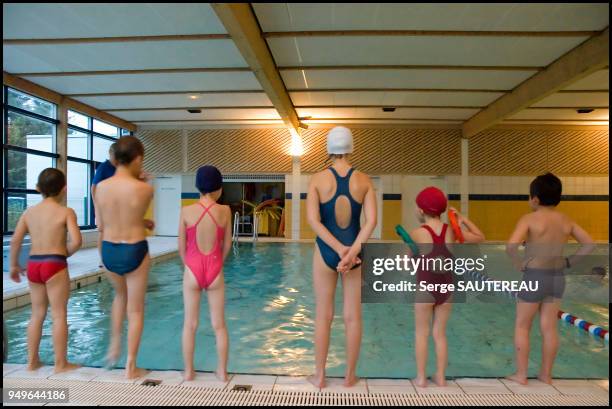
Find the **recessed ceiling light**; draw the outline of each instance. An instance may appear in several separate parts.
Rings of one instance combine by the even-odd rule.
[[[192,99],[197,99],[200,98],[196,95],[190,95],[189,98]]]
[[[577,109],[577,113],[580,114],[585,114],[590,113],[594,111],[594,109],[590,108],[583,108],[581,109]]]
[[[190,113],[194,114],[203,112],[200,110],[202,109],[188,109],[187,111]]]
[[[396,108],[394,107],[383,107],[382,110],[384,112],[395,112]]]

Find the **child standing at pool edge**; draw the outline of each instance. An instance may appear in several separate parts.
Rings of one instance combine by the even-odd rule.
[[[358,383],[359,379],[355,374],[360,351],[362,331],[361,300],[361,289],[362,283],[360,261],[361,244],[368,240],[376,225],[377,212],[375,192],[370,178],[366,174],[355,170],[349,162],[349,156],[353,151],[353,137],[351,131],[344,127],[335,127],[327,134],[327,151],[332,162],[332,166],[312,176],[308,190],[306,206],[309,224],[317,236],[315,250],[313,257],[313,281],[316,305],[315,330],[315,374],[307,378],[315,387],[322,388],[326,385],[325,374],[331,327],[334,315],[335,292],[339,274],[342,280],[343,296],[343,314],[345,329],[346,355],[345,386],[350,387]],[[365,225],[360,227],[360,219],[362,208],[365,216]]]
[[[67,305],[70,293],[70,283],[66,258],[75,253],[81,246],[81,235],[74,210],[63,205],[66,192],[66,177],[59,169],[47,168],[40,173],[36,189],[43,195],[43,200],[38,204],[27,209],[21,216],[16,226],[11,240],[10,257],[10,274],[13,281],[20,282],[20,276],[24,270],[18,263],[19,254],[24,237],[29,232],[32,245],[27,266],[27,276],[30,288],[32,314],[28,329],[28,370],[35,370],[42,366],[39,357],[39,347],[42,334],[43,323],[47,313],[48,304],[51,305],[55,362],[55,373],[75,369],[79,367],[67,361],[68,328],[67,323]],[[67,242],[67,232],[71,240]]]
[[[426,373],[430,325],[434,341],[436,357],[436,372],[431,378],[434,383],[439,386],[446,386],[445,374],[448,358],[448,348],[446,334],[446,325],[450,316],[452,305],[449,292],[430,291],[417,293],[414,307],[415,321],[415,347],[417,374],[414,385],[421,387],[427,387]],[[433,187],[427,187],[416,196],[417,216],[422,225],[412,231],[410,235],[420,248],[431,247],[431,251],[424,258],[453,257],[446,245],[455,242],[455,234],[439,217],[447,210],[447,199],[445,195],[440,189]],[[475,224],[454,209],[450,208],[457,213],[457,219],[466,243],[477,243],[484,240],[484,235]],[[449,284],[454,282],[453,272],[439,272],[420,270],[417,273],[417,282],[425,282],[429,284]]]
[[[111,341],[107,358],[107,364],[113,367],[119,357],[122,328],[127,312],[128,324],[128,342],[126,366],[126,377],[132,379],[145,375],[146,370],[137,368],[136,361],[144,324],[144,309],[150,260],[145,229],[154,227],[151,221],[143,219],[153,197],[153,187],[137,178],[141,175],[144,156],[144,146],[135,136],[124,136],[116,142],[114,151],[117,167],[114,175],[98,184],[95,197],[98,225],[102,235],[101,255],[103,264],[108,271],[106,275],[115,290],[115,295],[112,306]]]
[[[540,328],[542,339],[542,359],[538,380],[548,384],[552,383],[552,370],[558,347],[557,316],[565,287],[565,279],[563,269],[571,266],[580,258],[592,251],[593,241],[587,232],[567,216],[556,210],[556,206],[561,202],[562,183],[555,175],[548,173],[537,177],[531,182],[529,203],[532,212],[521,217],[508,241],[507,250],[515,266],[524,273],[523,281],[537,281],[539,291],[519,293],[516,306],[515,338],[516,372],[507,378],[520,384],[527,384],[529,350],[530,346],[529,334],[536,314],[540,313]],[[568,258],[563,257],[563,248],[571,236],[582,245],[574,255]],[[518,248],[525,240],[525,261],[521,260],[518,254]]]
[[[222,192],[222,176],[218,169],[213,166],[201,166],[196,173],[196,186],[200,193],[200,197],[197,203],[182,208],[179,223],[178,246],[180,255],[185,267],[183,278],[184,320],[182,343],[185,371],[184,380],[193,380],[195,376],[194,364],[195,336],[199,322],[200,305],[202,290],[207,292],[212,327],[215,333],[218,361],[216,375],[221,381],[227,381],[227,364],[229,343],[224,314],[224,286],[223,263],[231,249],[231,211],[229,206],[217,204]]]

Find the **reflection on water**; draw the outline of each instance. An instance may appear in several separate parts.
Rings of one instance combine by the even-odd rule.
[[[314,365],[314,300],[311,275],[312,244],[242,243],[229,259],[225,268],[226,290],[226,315],[230,341],[230,372],[305,375],[311,373]],[[514,304],[472,303],[455,304],[448,326],[449,352],[448,376],[503,376],[513,371],[513,344]],[[177,259],[155,264],[150,274],[144,332],[138,364],[144,367],[158,369],[182,369],[180,338],[183,324],[182,289],[182,266]],[[414,330],[413,309],[411,305],[393,304],[365,304],[363,308],[363,341],[358,371],[361,376],[378,377],[411,377],[415,375],[413,338]],[[108,282],[104,282],[72,292],[69,304],[69,358],[90,366],[102,366],[109,338],[110,310],[113,294]],[[608,345],[584,332],[560,322],[561,344],[554,375],[558,377],[584,378],[609,376]],[[26,329],[31,310],[27,307],[4,314],[9,333],[9,362],[26,362]],[[215,337],[210,325],[206,297],[203,297],[200,326],[197,336],[195,363],[198,370],[213,370],[216,366]],[[337,301],[328,361],[329,376],[342,376],[344,371],[344,339],[343,335],[341,285],[337,285]],[[564,309],[575,315],[607,327],[609,311],[603,305],[565,304]],[[50,365],[53,361],[50,319],[45,324],[41,346],[41,359]],[[540,357],[540,344],[536,322],[534,326],[530,373],[535,376]],[[430,358],[431,371],[435,362]]]

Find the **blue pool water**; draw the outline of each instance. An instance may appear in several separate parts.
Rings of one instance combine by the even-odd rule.
[[[313,244],[283,243],[242,243],[229,258],[225,268],[226,292],[226,316],[230,339],[229,371],[236,373],[304,375],[312,372],[314,361],[313,335],[314,325],[314,302],[311,274]],[[448,376],[494,377],[507,375],[513,370],[513,344],[514,305],[510,303],[471,303],[455,304],[448,326],[449,350]],[[183,268],[177,258],[154,265],[149,277],[144,335],[138,360],[140,366],[153,369],[182,369],[180,338],[183,318],[181,282]],[[363,309],[363,341],[358,371],[360,376],[405,378],[415,376],[413,337],[413,309],[411,305],[393,304],[364,304]],[[73,291],[69,303],[69,359],[90,366],[102,366],[109,337],[112,294],[110,284],[104,282]],[[561,345],[553,376],[572,378],[607,378],[609,373],[609,350],[607,344],[576,328],[560,323]],[[26,363],[26,329],[31,309],[27,306],[4,314],[9,336],[9,363]],[[203,296],[201,320],[196,347],[196,369],[209,371],[215,368],[216,360],[213,335],[208,318],[208,304]],[[342,316],[341,289],[338,285],[336,317],[333,327],[328,364],[328,375],[343,376],[344,346]],[[608,327],[608,306],[579,304],[564,307],[569,312]],[[52,364],[51,322],[46,321],[40,355],[44,362]],[[530,375],[536,375],[540,357],[540,343],[537,328],[534,323],[530,369]],[[433,344],[429,366],[433,369]]]

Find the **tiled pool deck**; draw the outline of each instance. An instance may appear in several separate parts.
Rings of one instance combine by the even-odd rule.
[[[407,395],[419,397],[443,395],[458,403],[475,395],[482,397],[488,396],[490,403],[494,402],[493,398],[519,396],[561,398],[568,396],[583,397],[585,404],[605,404],[609,402],[609,380],[555,380],[551,386],[530,378],[528,386],[524,386],[502,379],[459,378],[449,381],[447,387],[429,386],[425,388],[416,387],[409,379],[363,379],[354,387],[348,388],[342,387],[342,379],[334,378],[328,379],[328,387],[320,390],[308,383],[304,377],[257,375],[232,375],[227,382],[221,382],[210,373],[198,373],[194,381],[183,381],[181,371],[153,371],[141,378],[133,380],[124,379],[124,370],[109,370],[85,367],[73,371],[55,375],[52,367],[47,366],[32,372],[25,370],[24,365],[14,364],[3,364],[3,383],[7,388],[22,385],[27,380],[28,384],[43,387],[53,385],[52,381],[66,381],[61,385],[80,385],[90,382],[92,388],[104,388],[104,384],[123,384],[140,385],[146,380],[156,380],[165,386],[200,388],[229,391],[236,385],[250,385],[252,391],[287,392],[333,394],[350,394],[362,396],[384,396]],[[101,404],[102,400],[98,402],[87,402],[93,404]]]

